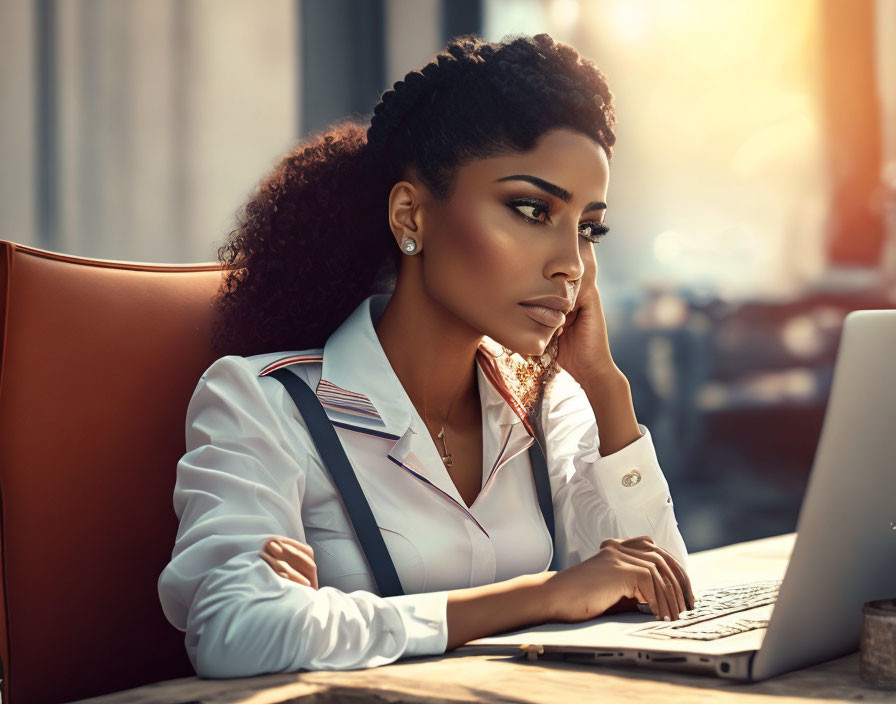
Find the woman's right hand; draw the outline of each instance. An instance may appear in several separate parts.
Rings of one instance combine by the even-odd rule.
[[[278,536],[266,541],[262,550],[259,554],[278,575],[291,581],[318,589],[317,571],[313,556],[313,548],[308,544],[283,536]]]
[[[579,622],[594,618],[608,611],[621,600],[628,599],[647,604],[658,619],[678,620],[681,612],[694,609],[694,597],[689,577],[675,558],[654,543],[648,535],[623,540],[610,538],[602,542],[598,553],[576,565],[556,573],[544,582],[548,595],[550,621]]]

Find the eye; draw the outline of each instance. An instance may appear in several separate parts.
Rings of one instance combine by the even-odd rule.
[[[525,220],[534,224],[543,225],[550,221],[550,206],[547,202],[536,199],[520,199],[507,204],[512,210]],[[580,235],[585,239],[596,244],[606,234],[610,231],[609,227],[593,221],[587,221],[580,224]],[[529,208],[531,215],[527,215],[519,208]],[[546,219],[539,219],[536,213],[545,213]]]
[[[531,200],[525,200],[523,201],[513,201],[509,205],[526,220],[542,224],[550,220],[549,216],[546,220],[539,220],[535,214],[541,212],[549,214],[549,205],[543,201]],[[527,216],[518,208],[529,208],[532,216]]]
[[[596,244],[599,243],[600,239],[610,231],[609,227],[599,223],[591,222],[586,222],[581,224],[581,227],[590,230],[589,234],[581,234],[584,238]]]

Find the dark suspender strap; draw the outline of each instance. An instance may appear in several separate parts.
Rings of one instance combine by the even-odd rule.
[[[300,411],[320,455],[337,488],[382,597],[404,595],[403,589],[392,560],[371,510],[334,428],[317,396],[304,380],[284,367],[267,374],[277,379],[284,385]]]
[[[553,507],[549,476],[545,455],[537,438],[529,449],[530,461],[539,505],[550,535],[553,548],[553,556],[548,571],[557,571],[558,557],[556,546]]]

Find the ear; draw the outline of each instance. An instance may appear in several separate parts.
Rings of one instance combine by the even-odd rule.
[[[421,192],[419,187],[406,180],[396,182],[390,193],[388,203],[388,214],[390,227],[399,247],[406,237],[413,237],[417,242],[418,251],[423,247],[423,229],[421,225],[422,220],[420,211],[421,201]]]

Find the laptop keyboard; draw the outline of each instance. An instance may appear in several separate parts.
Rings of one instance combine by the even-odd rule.
[[[632,630],[627,633],[661,639],[714,640],[760,628],[767,627],[773,605],[777,597],[782,580],[772,580],[710,589],[702,592],[696,600],[694,610],[682,611],[679,620],[667,622],[652,622]],[[736,616],[742,611],[766,607],[747,617]]]

